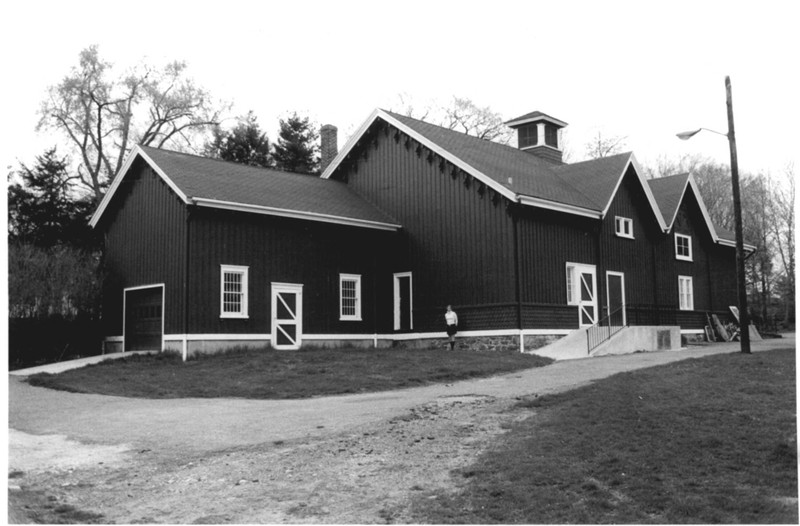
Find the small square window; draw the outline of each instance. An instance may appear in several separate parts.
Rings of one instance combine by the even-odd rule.
[[[688,261],[692,261],[692,250],[691,237],[686,235],[679,234],[675,233],[675,249],[676,259]]]
[[[633,231],[633,226],[632,219],[624,217],[617,216],[615,219],[615,232],[617,236],[622,237],[633,239],[634,238]]]
[[[220,318],[248,318],[248,267],[244,266],[221,265],[221,289]]]
[[[352,274],[340,274],[340,320],[347,321],[359,321],[362,319],[361,314],[361,276]]]
[[[688,276],[678,276],[679,286],[679,306],[680,310],[694,310],[693,297],[693,278]]]

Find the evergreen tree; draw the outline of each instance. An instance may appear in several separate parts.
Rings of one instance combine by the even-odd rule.
[[[88,224],[94,206],[91,198],[77,198],[72,195],[72,188],[77,176],[70,176],[67,169],[68,161],[65,157],[59,158],[54,147],[37,157],[35,166],[30,168],[21,163],[19,174],[23,183],[15,182],[8,187],[9,222],[8,227],[9,241],[34,245],[47,248],[59,245],[70,245],[81,248],[91,248],[97,245],[95,236]]]
[[[212,157],[251,166],[257,166],[269,168],[274,166],[270,150],[270,145],[266,133],[261,131],[255,115],[250,111],[245,117],[241,118],[236,127],[229,131],[224,131],[218,127],[214,128],[213,139],[206,147],[206,154]]]
[[[296,112],[285,120],[281,118],[279,135],[273,156],[278,168],[288,171],[300,173],[313,174],[317,172],[319,167],[319,150],[318,141],[319,135],[315,128],[309,121],[308,117],[300,118]]]

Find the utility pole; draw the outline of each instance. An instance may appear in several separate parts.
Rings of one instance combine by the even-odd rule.
[[[739,309],[740,335],[741,352],[751,354],[749,329],[750,325],[750,318],[748,310],[745,269],[745,263],[740,188],[739,181],[737,152],[736,147],[731,86],[730,77],[726,75],[725,79],[727,106],[728,130],[728,137],[730,148],[732,187],[735,225],[737,286]]]

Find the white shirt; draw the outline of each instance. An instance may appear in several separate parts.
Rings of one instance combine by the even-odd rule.
[[[447,325],[457,325],[458,323],[458,319],[457,314],[453,311],[448,311],[445,315],[445,320],[446,318]]]

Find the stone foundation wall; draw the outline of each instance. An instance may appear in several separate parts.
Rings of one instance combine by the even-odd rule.
[[[456,336],[456,350],[477,351],[519,351],[520,344],[518,335],[504,335],[502,336]],[[188,355],[207,354],[225,351],[236,347],[259,348],[269,348],[269,340],[204,340],[204,341],[188,341]],[[383,349],[389,348],[406,349],[436,349],[449,350],[449,342],[446,336],[432,338],[408,340],[396,340],[378,339],[376,348]],[[373,339],[353,340],[316,340],[311,338],[303,341],[302,349],[331,349],[344,348],[371,349],[376,347]],[[524,337],[525,352],[541,348],[561,339],[563,335],[528,335]],[[169,340],[164,343],[164,350],[182,353],[183,341]],[[105,342],[105,352],[121,352],[122,342]]]
[[[467,336],[456,336],[455,350],[480,351],[520,351],[519,335],[504,335],[502,336],[479,336],[475,337]],[[419,349],[428,348],[449,350],[449,342],[447,337],[433,339],[405,340],[391,342],[391,346],[395,348],[404,348]],[[563,335],[528,335],[524,337],[525,352],[546,346],[560,339]]]

